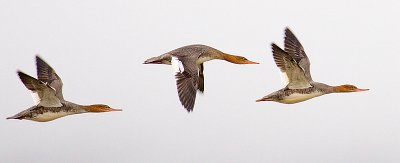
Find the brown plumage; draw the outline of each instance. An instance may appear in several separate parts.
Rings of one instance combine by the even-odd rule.
[[[60,77],[56,73],[53,68],[52,68],[43,60],[40,57],[36,56],[36,60],[38,80],[20,71],[16,72],[27,89],[31,90],[34,95],[34,97],[37,96],[36,105],[29,108],[13,116],[6,118],[9,119],[23,119],[41,122],[45,122],[49,121],[65,116],[75,114],[90,112],[101,112],[118,111],[122,111],[119,109],[113,109],[106,105],[101,104],[89,105],[86,106],[77,104],[64,100],[62,93],[62,88],[63,84]]]
[[[190,45],[179,48],[171,51],[159,56],[148,59],[143,64],[164,64],[173,65],[176,69],[176,74],[175,74],[178,93],[179,98],[182,104],[187,110],[189,112],[193,111],[196,95],[197,90],[204,93],[204,67],[203,63],[210,60],[216,59],[225,60],[232,63],[239,64],[258,64],[255,62],[250,61],[244,57],[227,54],[216,49],[205,45],[200,45]]]
[[[262,98],[257,100],[257,102],[262,101],[273,101],[281,103],[290,104],[301,102],[306,100],[326,94],[332,93],[345,92],[356,92],[365,91],[369,89],[360,89],[352,85],[330,86],[323,83],[313,82],[310,72],[310,62],[301,44],[296,37],[290,30],[291,29],[285,28],[285,51],[273,43],[271,44],[272,48],[273,57],[275,62],[277,66],[283,74],[288,80],[285,87]]]

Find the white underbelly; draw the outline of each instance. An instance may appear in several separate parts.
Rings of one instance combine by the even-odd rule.
[[[40,114],[35,117],[30,119],[31,120],[41,122],[45,122],[49,121],[62,117],[73,114],[74,113],[66,112],[45,112],[47,113]]]
[[[312,98],[317,97],[323,95],[323,93],[319,91],[315,91],[310,94],[304,94],[298,93],[294,93],[288,96],[287,96],[281,100],[279,102],[287,104],[291,104],[300,102],[308,100]]]

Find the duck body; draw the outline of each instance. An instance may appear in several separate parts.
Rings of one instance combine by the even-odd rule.
[[[196,95],[197,90],[202,93],[204,92],[204,62],[216,59],[225,60],[232,63],[239,64],[259,64],[248,60],[245,57],[227,54],[221,51],[216,49],[209,46],[199,44],[195,44],[181,47],[156,57],[153,57],[145,61],[144,64],[163,64],[172,65],[174,68],[174,74],[177,82],[176,82],[178,93],[179,98],[182,104],[187,110],[189,112],[193,111]]]
[[[310,62],[301,44],[293,33],[286,27],[285,34],[285,45],[284,49],[282,49],[274,43],[271,44],[273,56],[275,62],[277,66],[280,70],[283,76],[283,78],[288,80],[283,82],[287,85],[283,89],[279,90],[268,95],[260,99],[256,100],[256,102],[265,101],[273,101],[286,104],[292,104],[308,100],[312,98],[331,93],[352,92],[357,92],[366,91],[369,89],[360,89],[355,86],[351,85],[330,86],[326,84],[313,81],[311,76],[310,69]]]
[[[189,45],[181,47],[166,53],[159,56],[148,59],[143,63],[146,64],[164,64],[171,65],[172,63],[172,58],[174,57],[184,62],[187,61],[195,61],[197,65],[199,65],[207,61],[209,61],[215,59],[223,59],[223,58],[221,54],[223,54],[223,52],[209,46],[199,44],[195,44],[193,45]]]
[[[301,89],[290,89],[287,87],[284,88],[270,94],[257,101],[273,101],[286,104],[292,104],[305,101],[310,99],[316,97],[327,94],[332,93],[333,91],[332,87],[322,83],[314,82],[310,83],[312,87]]]
[[[25,119],[40,122],[45,122],[50,121],[66,116],[75,114],[86,113],[87,111],[83,109],[82,110],[83,106],[79,105],[66,101],[60,103],[63,105],[60,107],[45,107],[40,105],[36,105],[29,108],[11,117],[6,118],[9,119],[21,119],[19,120]]]

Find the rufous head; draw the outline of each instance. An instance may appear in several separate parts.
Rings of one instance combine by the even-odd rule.
[[[356,92],[367,91],[370,89],[362,89],[355,87],[357,86],[351,85],[345,84],[347,85],[342,85],[334,87],[334,91],[337,92]]]
[[[94,105],[90,105],[85,108],[86,111],[89,112],[105,112],[118,111],[122,111],[122,109],[116,109],[112,108],[107,105],[100,104],[96,104]]]
[[[259,64],[259,63],[251,61],[246,58],[241,56],[237,56],[233,55],[225,54],[224,59],[225,60],[232,63],[239,64]]]

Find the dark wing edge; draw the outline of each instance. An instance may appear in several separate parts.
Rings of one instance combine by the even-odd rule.
[[[50,86],[56,90],[56,96],[61,100],[63,100],[62,89],[63,84],[61,79],[56,73],[54,69],[42,59],[38,56],[36,56],[37,75],[39,80],[46,83]]]
[[[27,89],[31,90],[32,91],[36,92],[40,89],[42,88],[37,88],[41,85],[45,86],[44,85],[44,83],[42,83],[38,80],[20,71],[17,71],[17,73],[20,79]]]
[[[280,67],[281,72],[286,72],[286,66],[287,62],[286,64],[285,59],[286,57],[286,60],[290,60],[291,57],[282,49],[274,43],[271,44],[273,57],[276,64],[279,69]]]
[[[181,103],[184,107],[189,112],[193,111],[194,106],[196,97],[196,91],[197,89],[195,85],[194,86],[193,78],[188,74],[184,72],[182,73],[176,73],[175,78],[176,76],[176,81],[178,93],[179,98]]]
[[[284,49],[292,58],[296,60],[296,62],[299,62],[303,57],[307,57],[301,44],[297,38],[291,31],[289,28],[286,28],[285,31],[284,45]]]
[[[303,47],[297,38],[289,28],[286,28],[285,31],[284,50],[286,52],[296,61],[299,67],[303,70],[307,80],[312,81],[312,79],[310,71],[310,62],[308,57],[305,52]]]

